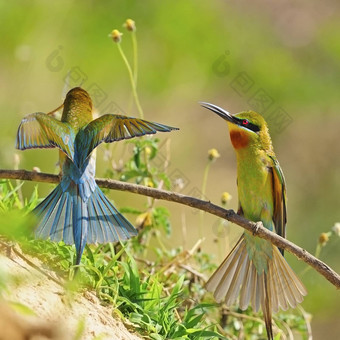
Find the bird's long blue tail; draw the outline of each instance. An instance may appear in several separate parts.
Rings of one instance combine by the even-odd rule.
[[[79,264],[86,243],[105,243],[126,240],[138,234],[137,231],[131,224],[113,205],[106,197],[96,183],[93,191],[86,201],[81,198],[79,186],[72,182],[65,191],[60,183],[32,212],[40,219],[36,231],[36,238],[49,239],[56,242],[63,240],[66,244],[75,244],[77,252],[76,265]]]

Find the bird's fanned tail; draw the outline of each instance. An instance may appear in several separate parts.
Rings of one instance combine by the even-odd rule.
[[[88,205],[89,217],[90,215],[89,224],[88,243],[105,243],[110,242],[123,241],[137,235],[137,231],[127,219],[121,214],[118,211],[103,193],[99,187],[97,186],[94,192],[89,199]]]
[[[261,307],[263,313],[268,336],[269,339],[273,339],[272,324],[272,313],[278,312],[279,308],[286,310],[290,307],[294,308],[298,303],[302,302],[303,298],[307,293],[305,287],[282,256],[277,247],[273,246],[272,258],[268,258],[268,264],[267,271],[258,272],[253,262],[249,257],[244,236],[242,236],[228,256],[214,273],[208,281],[206,285],[207,290],[213,293],[215,298],[219,302],[224,301],[228,307],[234,304],[239,295],[239,306],[241,310],[246,310],[250,304],[255,312],[258,312]]]
[[[94,190],[86,201],[80,196],[81,187],[71,182],[65,191],[60,183],[32,212],[38,217],[39,222],[36,231],[36,237],[44,239],[49,239],[56,242],[63,240],[66,244],[75,244],[77,252],[76,265],[80,263],[81,256],[85,247],[86,243],[103,243],[121,241],[126,240],[138,234],[137,231],[131,224],[114,206],[105,196],[99,187],[95,184]]]

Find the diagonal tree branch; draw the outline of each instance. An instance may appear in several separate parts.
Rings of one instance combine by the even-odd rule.
[[[318,259],[302,248],[263,227],[261,222],[254,223],[237,214],[232,210],[226,210],[210,202],[201,200],[193,197],[177,193],[119,181],[104,179],[95,179],[99,186],[111,189],[130,192],[158,199],[174,202],[192,207],[204,211],[222,218],[234,223],[249,231],[254,235],[267,240],[273,244],[291,253],[311,266],[323,276],[338,289],[340,288],[340,276],[326,264]],[[6,170],[0,169],[0,178],[9,179],[13,179],[53,183],[58,183],[60,179],[59,176],[50,174],[26,171],[27,170]]]

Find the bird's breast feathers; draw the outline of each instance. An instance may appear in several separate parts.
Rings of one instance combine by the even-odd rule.
[[[249,136],[247,132],[242,130],[243,129],[232,129],[230,132],[230,138],[233,146],[236,150],[244,148],[248,146],[249,142]]]
[[[272,212],[273,198],[271,175],[268,166],[268,157],[261,153],[254,157],[248,157],[248,159],[240,158],[238,160],[238,191],[240,204],[246,217],[252,219],[261,219],[262,210],[266,205]]]

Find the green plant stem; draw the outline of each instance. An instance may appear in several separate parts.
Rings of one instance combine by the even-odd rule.
[[[125,64],[128,71],[129,78],[131,83],[133,95],[139,114],[140,118],[143,119],[144,117],[143,111],[139,101],[139,98],[137,93],[136,86],[134,79],[133,73],[130,65],[120,44],[118,43],[117,42],[117,46],[121,56]]]
[[[296,306],[301,313],[305,321],[306,326],[307,330],[307,340],[312,340],[312,329],[310,319],[310,317],[306,312],[301,305]]]
[[[10,188],[13,193],[14,198],[17,206],[19,209],[23,209],[24,203],[23,204],[23,199],[20,199],[20,194],[18,194],[19,190],[21,190],[21,188],[24,183],[25,182],[21,182],[18,180],[16,180],[17,186],[15,189],[10,181],[8,181],[8,184]]]
[[[134,30],[133,32],[131,32],[132,41],[133,55],[133,77],[136,89],[137,91],[137,87],[138,69],[138,54],[137,43],[136,34]],[[129,99],[129,111],[131,111],[130,108],[132,100],[133,95],[131,93],[131,97]]]
[[[114,248],[113,244],[111,243],[109,243],[109,246],[111,254],[111,258],[114,258],[116,254]]]
[[[321,252],[323,248],[325,245],[320,244],[320,242],[318,242],[316,248],[315,252],[314,254],[315,258],[320,258]],[[301,273],[301,275],[304,275],[309,271],[311,267],[309,266],[305,268]],[[329,237],[330,235],[332,233],[329,233]]]
[[[223,224],[223,220],[221,220],[218,227],[218,235],[217,239],[218,251],[218,258],[219,260],[223,260],[222,250],[220,238],[221,231],[222,233],[224,228]]]
[[[211,164],[211,161],[209,161],[206,166],[204,172],[203,180],[202,185],[202,199],[204,198],[206,191],[207,181],[210,168]]]
[[[20,208],[22,208],[24,206],[24,202],[22,190],[22,186],[19,180],[16,180],[16,184],[18,188],[17,192],[18,196],[18,198],[21,204]],[[14,169],[17,170],[19,169],[20,162],[20,158],[15,156]]]
[[[145,238],[144,249],[143,254],[143,258],[146,258],[147,257],[148,249],[149,251],[149,246],[151,238],[151,233],[147,233],[146,237]]]
[[[133,70],[135,87],[137,88],[138,70],[138,49],[137,42],[136,33],[134,30],[132,33],[132,37],[133,55]]]
[[[147,153],[145,147],[143,151],[143,153],[145,166],[146,170],[145,168],[148,177],[152,180],[152,176],[153,177],[149,169],[149,161]]]
[[[323,247],[319,242],[316,247],[316,250],[314,255],[316,258],[320,258],[321,251]]]
[[[229,223],[225,224],[227,220],[221,219],[220,218],[219,224],[217,229],[217,233],[218,237],[217,236],[218,253],[218,257],[220,261],[224,261],[223,260],[225,256],[224,251],[230,247],[230,246],[226,241],[227,238],[225,233],[228,233],[227,224]],[[223,208],[227,209],[227,203],[222,203]],[[221,239],[220,235],[223,235],[222,239]],[[222,243],[223,243],[223,247],[222,248]]]
[[[209,160],[205,168],[203,178],[201,192],[201,199],[203,200],[205,196],[206,192],[207,181],[210,168],[211,164],[211,161]],[[199,238],[201,238],[203,237],[204,219],[204,212],[202,211],[200,211],[200,215],[199,234]]]
[[[155,232],[155,237],[159,244],[163,252],[166,253],[168,251],[163,242],[162,243],[162,238],[159,231],[157,229]]]

